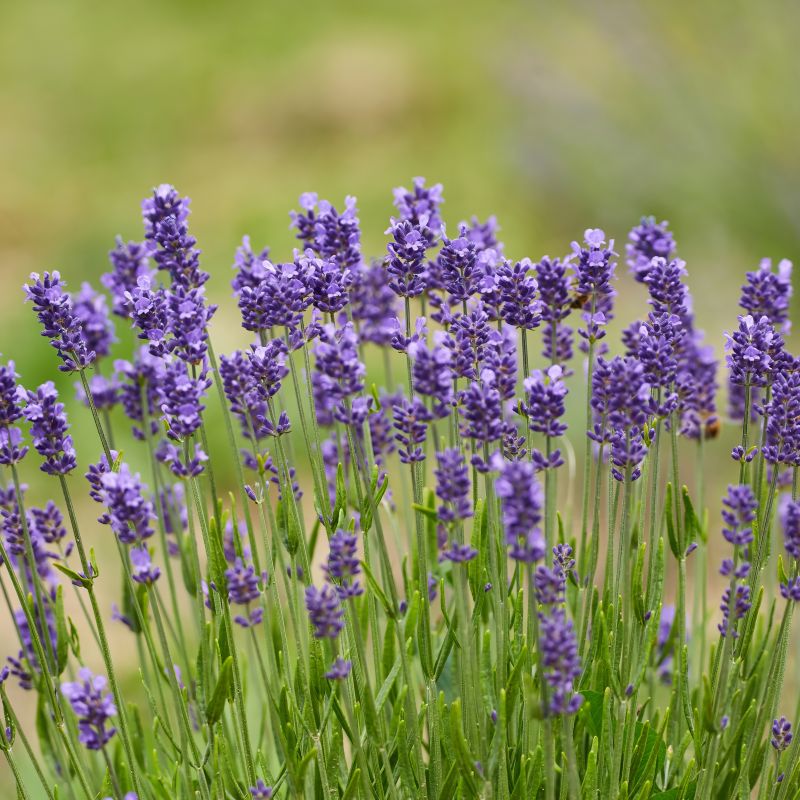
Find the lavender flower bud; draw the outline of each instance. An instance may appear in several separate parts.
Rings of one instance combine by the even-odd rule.
[[[502,465],[501,472],[495,483],[495,491],[501,502],[506,542],[509,548],[509,555],[515,560],[530,563],[540,560],[544,556],[545,548],[540,526],[542,518],[543,494],[541,486],[535,476],[533,464],[526,461],[506,463]]]
[[[404,186],[393,189],[394,199],[394,204],[398,211],[401,219],[408,221],[415,225],[427,225],[435,236],[441,235],[443,226],[439,211],[439,207],[443,201],[442,192],[442,184],[435,184],[429,187],[425,187],[425,179],[417,176],[413,181],[413,189],[409,191]],[[424,218],[425,222],[421,222]],[[435,242],[431,241],[431,245]]]
[[[26,397],[26,405],[23,411],[24,416],[31,424],[31,433],[36,451],[45,459],[40,468],[43,472],[53,475],[65,475],[75,468],[77,461],[72,439],[67,433],[69,428],[63,403],[58,402],[58,394],[53,383],[48,381],[37,388],[36,392],[28,391]]]
[[[152,244],[147,241],[142,243],[130,241],[126,244],[119,235],[115,241],[116,245],[114,249],[109,252],[109,259],[112,267],[112,271],[101,276],[101,282],[105,288],[109,290],[112,300],[112,312],[118,316],[128,319],[129,315],[127,293],[135,291],[140,277],[146,277],[153,280],[154,272],[150,267],[150,259],[152,252]]]
[[[675,249],[675,243],[666,221],[659,223],[655,222],[655,217],[651,216],[642,218],[640,223],[629,232],[626,247],[626,261],[634,278],[640,282],[645,282],[650,271],[653,259],[657,257],[667,259]]]
[[[330,585],[324,585],[320,590],[311,585],[306,588],[305,595],[305,602],[310,621],[314,629],[314,638],[337,638],[344,625],[343,619],[344,611],[341,607],[339,597],[335,590]]]

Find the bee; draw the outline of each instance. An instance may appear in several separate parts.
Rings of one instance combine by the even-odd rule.
[[[720,417],[712,417],[706,422],[703,435],[705,440],[714,439],[719,435],[722,424]]]
[[[584,307],[589,300],[589,294],[578,294],[572,301],[570,307],[572,309],[580,309]]]

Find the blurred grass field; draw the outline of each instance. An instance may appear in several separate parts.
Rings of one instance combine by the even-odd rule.
[[[170,182],[192,198],[191,230],[200,242],[212,299],[222,305],[212,329],[217,351],[225,352],[243,340],[228,286],[233,252],[245,232],[279,259],[288,258],[295,243],[287,219],[301,191],[313,190],[337,203],[348,193],[358,197],[366,254],[383,253],[393,187],[420,175],[445,184],[445,216],[451,228],[468,216],[497,214],[510,257],[563,254],[586,227],[602,227],[620,243],[642,213],[669,219],[689,270],[697,316],[718,351],[735,318],[740,276],[763,256],[798,258],[800,239],[800,103],[796,44],[800,7],[783,1],[765,6],[744,2],[598,3],[422,3],[159,2],[142,0],[134,4],[42,1],[0,5],[0,353],[14,358],[27,386],[55,377],[56,357],[41,336],[19,288],[31,271],[58,268],[74,289],[85,279],[97,283],[114,237],[141,238],[139,203],[155,183]],[[73,412],[81,468],[96,457],[91,420],[72,403],[71,379],[57,378]],[[620,269],[620,322],[640,316],[645,297]],[[31,496],[41,501],[48,490],[28,463]]]

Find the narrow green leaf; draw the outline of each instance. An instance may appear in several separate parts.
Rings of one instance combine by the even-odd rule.
[[[224,710],[225,703],[232,690],[233,676],[233,660],[232,656],[228,656],[223,663],[216,685],[206,708],[206,716],[207,722],[211,725],[215,724],[221,717]]]

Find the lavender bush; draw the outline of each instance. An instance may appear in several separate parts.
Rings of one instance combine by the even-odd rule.
[[[800,798],[800,740],[792,735],[799,708],[783,693],[792,615],[800,594],[800,362],[786,351],[791,264],[764,262],[746,277],[739,316],[725,340],[730,411],[742,434],[730,457],[718,448],[717,363],[694,322],[685,269],[667,224],[646,217],[629,233],[623,260],[649,297],[646,317],[625,328],[619,349],[609,342],[619,255],[603,231],[589,228],[565,258],[508,259],[493,218],[444,227],[442,187],[417,178],[410,189],[396,189],[385,257],[365,260],[354,198],[339,208],[308,193],[290,217],[300,245],[289,262],[277,262],[245,238],[235,255],[233,290],[250,346],[217,358],[209,334],[217,307],[208,304],[197,241],[189,232],[189,201],[164,184],[143,202],[144,240],[117,239],[103,283],[109,299],[86,284],[72,295],[57,271],[32,276],[24,291],[63,372],[72,373],[98,434],[82,480],[64,406],[53,383],[26,387],[12,360],[0,364],[0,461],[9,480],[0,485],[2,588],[17,639],[0,674],[5,726],[0,743],[21,797],[140,800],[252,798],[636,798]],[[707,514],[701,475],[712,460],[730,471],[730,487],[718,507]],[[150,470],[146,479],[133,470],[113,439],[126,420]],[[230,453],[210,448],[204,413],[211,402],[221,405]],[[40,509],[27,504],[22,470],[32,478],[38,465],[55,498]],[[140,340],[128,360],[114,359],[114,315]],[[13,682],[35,695],[35,729],[21,727]],[[80,525],[73,497],[77,491],[96,503],[97,526]],[[708,535],[724,555],[712,592],[707,591]],[[97,560],[91,542],[114,541],[120,563]],[[108,628],[124,624],[129,642],[121,654],[109,645]],[[698,486],[688,490],[680,472],[693,457]],[[138,654],[137,679],[128,677],[129,652]],[[568,431],[568,403],[584,406]],[[104,598],[117,593],[113,615]]]

